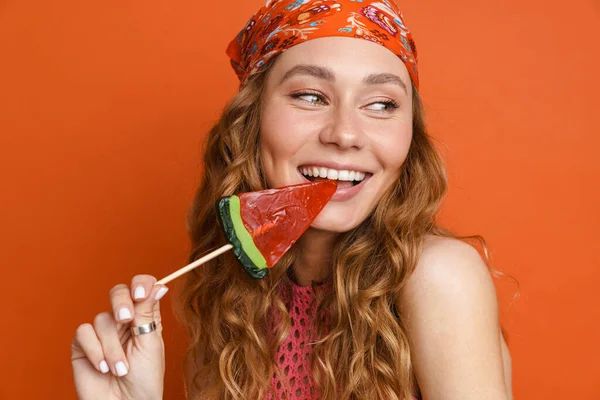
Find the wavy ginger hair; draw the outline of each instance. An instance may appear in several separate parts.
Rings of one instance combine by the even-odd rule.
[[[436,225],[435,218],[441,201],[447,190],[447,180],[444,166],[426,129],[422,102],[413,84],[413,138],[399,178],[368,217],[356,228],[340,235],[333,252],[330,275],[324,280],[334,289],[326,293],[317,292],[317,312],[313,317],[319,336],[313,347],[312,372],[325,400],[374,399],[407,399],[419,388],[413,387],[410,348],[403,317],[397,313],[399,294],[417,263],[426,234],[458,238],[479,238],[483,243],[487,260],[485,241],[479,236],[460,237]],[[290,316],[277,290],[286,280],[293,264],[296,250],[293,246],[263,280],[257,281],[248,276],[230,252],[188,273],[179,298],[179,318],[186,327],[190,340],[185,359],[185,366],[193,365],[192,392],[200,399],[263,399],[270,388],[272,374],[284,377],[274,362],[276,350],[290,331]],[[188,214],[187,226],[192,246],[189,262],[196,260],[209,250],[226,244],[217,220],[215,204],[222,196],[268,188],[261,170],[259,144],[260,112],[266,81],[275,59],[273,59],[240,90],[225,108],[221,117],[208,134],[204,156],[204,176]],[[282,316],[273,336],[266,334],[271,306]],[[330,329],[324,328],[323,313],[330,315]]]

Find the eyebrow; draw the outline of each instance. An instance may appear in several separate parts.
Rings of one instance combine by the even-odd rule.
[[[335,73],[329,68],[316,65],[299,64],[287,71],[278,84],[280,85],[294,76],[299,75],[306,75],[333,82],[335,82]],[[375,73],[367,75],[363,80],[363,83],[370,85],[375,85],[391,83],[399,86],[408,94],[407,86],[399,76],[389,73]]]
[[[322,79],[331,81],[335,81],[335,76],[332,70],[328,68],[315,65],[311,65],[301,64],[295,66],[288,71],[286,73],[280,81],[280,85],[292,77],[296,75],[307,75]]]
[[[407,95],[408,93],[407,87],[402,79],[398,76],[394,74],[388,73],[377,73],[375,74],[371,74],[364,78],[364,83],[374,85],[391,83],[400,86],[404,90]]]

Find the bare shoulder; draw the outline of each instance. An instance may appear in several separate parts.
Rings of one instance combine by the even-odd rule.
[[[423,295],[423,291],[440,296],[457,296],[462,297],[477,290],[488,294],[490,299],[495,299],[495,288],[488,268],[476,249],[470,245],[457,239],[428,235],[425,239],[423,249],[415,270],[409,279],[403,294],[404,300],[409,302],[421,297],[431,298]]]
[[[510,373],[507,369],[504,344],[500,328],[497,297],[492,277],[484,261],[476,249],[463,241],[451,238],[427,236],[415,270],[403,288],[400,298],[400,310],[406,323],[416,377],[425,399],[469,399],[473,398],[510,399]]]

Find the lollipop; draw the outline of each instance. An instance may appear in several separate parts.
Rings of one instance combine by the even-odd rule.
[[[255,279],[262,279],[284,254],[308,228],[336,191],[337,183],[331,180],[321,180],[312,182],[275,189],[271,189],[253,192],[248,192],[222,198],[217,205],[219,218],[228,244],[195,261],[157,282],[157,284],[165,284],[217,256],[232,249],[237,259],[248,273]]]
[[[219,216],[227,239],[233,246],[233,252],[246,271],[255,279],[262,279],[267,274],[268,268],[272,268],[283,255],[307,229],[336,191],[336,182],[331,180],[320,181],[261,191],[244,193],[222,198],[218,204]]]

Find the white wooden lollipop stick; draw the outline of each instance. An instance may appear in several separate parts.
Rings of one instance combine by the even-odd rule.
[[[166,284],[171,281],[186,273],[208,261],[228,251],[234,247],[230,244],[227,244],[216,250],[206,255],[184,267],[176,271],[164,278],[156,282],[156,284]]]

